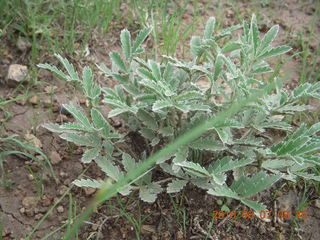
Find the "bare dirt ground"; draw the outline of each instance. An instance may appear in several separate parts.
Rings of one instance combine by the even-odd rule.
[[[8,104],[4,109],[12,114],[8,121],[2,122],[3,128],[2,136],[9,135],[14,133],[23,136],[28,133],[32,133],[40,142],[42,151],[51,158],[54,170],[58,179],[58,183],[54,181],[48,170],[42,170],[39,164],[16,155],[12,156],[5,161],[4,168],[7,175],[12,182],[9,187],[0,186],[0,213],[3,224],[2,239],[21,239],[32,230],[39,221],[71,185],[71,182],[75,179],[87,168],[86,175],[97,178],[103,178],[102,174],[95,165],[84,166],[80,161],[82,149],[66,143],[55,135],[40,126],[46,121],[61,122],[73,121],[72,117],[59,111],[59,106],[71,100],[77,101],[84,105],[85,102],[74,88],[45,71],[41,71],[39,78],[43,83],[36,86],[31,92],[46,92],[45,87],[56,87],[53,94],[46,93],[37,97]],[[206,195],[204,191],[190,187],[184,190],[183,196],[172,196],[179,206],[185,209],[186,227],[181,226],[182,220],[178,218],[168,194],[162,194],[154,204],[148,204],[136,201],[134,195],[128,198],[117,198],[101,207],[82,228],[78,239],[87,239],[92,232],[100,232],[100,239],[135,239],[135,232],[133,226],[112,207],[123,205],[131,215],[137,219],[141,217],[146,217],[141,230],[141,239],[205,239],[208,230],[208,226],[212,221],[212,212],[221,208],[216,202],[216,198]],[[301,227],[300,236],[295,233],[295,226],[294,221],[272,218],[270,222],[265,222],[258,219],[214,220],[210,239],[320,239],[320,208],[310,204],[306,209],[308,216],[304,221],[300,221]],[[281,30],[277,42],[284,44],[289,39],[293,39],[296,33],[305,31],[307,26],[311,23],[314,8],[312,3],[286,0],[277,2],[272,4],[273,10],[265,6],[265,12],[261,14],[262,20],[261,31],[269,29],[273,24],[280,24]],[[280,193],[275,190],[284,183],[280,183],[267,192],[258,196],[264,203],[268,205],[268,209],[274,213],[279,210],[289,209],[292,214],[296,213],[299,200],[302,196],[303,186],[297,185],[294,189],[287,186]],[[31,239],[39,239],[66,222],[68,218],[69,198],[65,197],[42,224]],[[83,65],[101,62],[108,64],[107,54],[110,50],[119,49],[119,42],[105,38],[103,43],[100,38],[90,42],[90,53],[88,57],[77,62],[79,70]],[[10,64],[15,63],[27,65],[28,52],[24,55],[4,37],[0,44],[7,46],[5,54],[0,60],[0,77],[4,77]],[[298,84],[300,63],[297,58],[293,58],[285,65],[284,74],[289,74],[288,89]],[[91,189],[81,189],[74,187],[71,191],[73,199],[77,206],[78,212],[86,205],[94,193]],[[222,10],[226,26],[238,23],[232,6],[226,4]],[[3,84],[0,89],[0,96],[10,99],[20,95],[13,89]],[[250,16],[254,9],[247,1],[241,1],[238,7],[241,14],[245,16]],[[43,175],[43,189],[39,189],[39,184],[32,173]],[[113,86],[114,82],[96,76],[103,85]],[[232,210],[243,211],[243,206],[239,206],[234,202],[228,207]],[[114,29],[108,36],[118,37],[121,29]],[[213,7],[210,12],[202,13],[206,16],[214,15],[217,10]],[[0,111],[0,121],[7,118],[5,110]],[[320,199],[318,195],[312,194],[312,188],[309,195],[310,199]],[[63,231],[58,231],[57,238],[52,236],[47,239],[57,239]],[[301,51],[297,47],[293,46],[293,52]],[[317,32],[319,37],[320,28],[318,20]],[[310,46],[319,48],[319,42]],[[53,60],[44,56],[44,62]],[[188,22],[187,13],[184,21]],[[113,124],[119,125],[116,119]],[[104,114],[109,113],[107,107]],[[139,212],[144,215],[139,217]],[[42,190],[43,194],[38,193]]]

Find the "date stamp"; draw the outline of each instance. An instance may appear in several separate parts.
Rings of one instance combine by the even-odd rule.
[[[308,218],[308,212],[303,210],[302,211],[292,212],[285,210],[280,210],[275,212],[266,210],[256,212],[251,210],[245,211],[247,210],[239,211],[224,211],[220,210],[222,211],[213,211],[212,214],[212,219],[214,219],[221,220],[226,218],[233,219],[252,219],[257,218],[262,220],[275,218],[275,215],[278,219],[285,220],[295,217],[299,219],[304,219]]]

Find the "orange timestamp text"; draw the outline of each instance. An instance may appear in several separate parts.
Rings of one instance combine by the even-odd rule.
[[[291,211],[284,210],[280,210],[275,212],[266,210],[256,212],[256,211],[249,210],[237,211],[224,211],[220,210],[222,211],[213,211],[212,214],[213,214],[212,218],[215,219],[219,220],[227,218],[234,219],[248,219],[259,218],[263,220],[264,219],[272,219],[275,215],[278,219],[285,220],[292,218],[290,217],[295,217],[300,219],[304,219],[308,218],[308,214],[307,211],[301,210],[303,211],[298,211],[294,213],[289,212]]]

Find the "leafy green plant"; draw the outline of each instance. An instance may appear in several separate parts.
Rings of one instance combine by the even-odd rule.
[[[87,148],[82,157],[84,163],[95,162],[109,178],[116,182],[123,178],[126,172],[133,169],[159,149],[199,124],[211,119],[265,87],[268,82],[277,82],[276,92],[266,94],[257,101],[248,105],[230,118],[211,126],[201,137],[179,148],[176,152],[158,160],[155,166],[121,188],[120,193],[125,196],[138,189],[140,198],[147,202],[153,202],[164,189],[164,183],[169,182],[166,187],[166,193],[175,193],[180,191],[189,183],[206,190],[212,195],[236,199],[258,211],[266,208],[260,203],[250,200],[251,197],[269,187],[282,178],[293,181],[298,177],[319,181],[320,177],[312,173],[312,168],[320,163],[319,153],[320,139],[317,134],[320,130],[320,124],[316,123],[310,129],[303,125],[295,131],[286,117],[296,113],[308,110],[309,106],[300,103],[300,98],[311,97],[320,98],[320,83],[312,84],[306,83],[289,92],[282,88],[277,73],[267,74],[273,71],[265,59],[287,53],[291,48],[287,46],[273,47],[271,44],[278,32],[280,26],[274,26],[261,38],[254,15],[250,24],[244,21],[242,25],[233,26],[215,33],[215,18],[210,18],[207,23],[203,35],[192,37],[190,43],[191,61],[185,61],[167,56],[163,56],[160,62],[145,60],[139,57],[144,51],[141,45],[151,32],[151,27],[141,30],[133,42],[129,30],[122,30],[120,37],[123,55],[113,51],[109,54],[112,64],[111,69],[102,64],[97,67],[108,77],[120,82],[114,89],[99,86],[94,80],[93,71],[88,67],[84,67],[81,78],[68,60],[56,55],[68,73],[48,64],[41,64],[37,66],[50,70],[66,80],[79,82],[90,105],[86,113],[79,105],[67,104],[63,105],[77,121],[60,125],[49,123],[43,125],[51,131],[59,133],[61,138]],[[106,104],[113,109],[108,113],[108,118],[121,117],[131,129],[142,137],[143,141],[135,138],[145,151],[133,148],[128,152],[119,147],[129,136],[123,136],[113,129],[101,112],[101,104]],[[105,182],[92,179],[74,180],[76,186],[101,188]],[[284,140],[275,144],[276,139],[266,134],[273,129],[288,134]],[[168,178],[160,180],[154,176],[155,170],[161,170]],[[242,29],[242,33],[236,40],[233,36],[234,31]]]

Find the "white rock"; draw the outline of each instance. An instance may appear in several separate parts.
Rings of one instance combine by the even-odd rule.
[[[27,133],[29,134],[25,134],[25,138],[26,140],[30,140],[30,142],[29,143],[34,146],[38,148],[39,149],[43,148],[42,147],[42,144],[40,140],[35,136],[33,134]]]
[[[28,72],[27,66],[22,65],[18,64],[11,64],[9,67],[7,77],[9,87],[10,86],[14,87],[21,82],[23,82],[27,76]]]
[[[28,197],[24,197],[22,201],[22,206],[26,209],[32,208],[32,207],[36,206],[37,202],[36,198],[31,196],[26,196]]]
[[[64,207],[60,205],[60,206],[57,207],[57,212],[59,213],[63,213],[64,211]]]
[[[44,88],[45,92],[50,93],[56,92],[55,91],[59,88],[56,86],[50,85],[48,86],[47,86]]]
[[[54,151],[53,150],[50,154],[50,159],[52,164],[55,165],[59,163],[60,161],[61,163],[61,158],[58,152]]]
[[[85,187],[83,188],[85,192],[86,197],[87,196],[89,196],[95,193],[96,191],[96,189],[95,188]]]
[[[32,105],[37,105],[39,102],[39,97],[38,96],[34,96],[30,98],[29,101]]]

